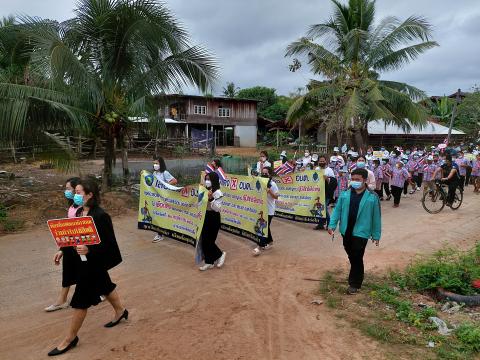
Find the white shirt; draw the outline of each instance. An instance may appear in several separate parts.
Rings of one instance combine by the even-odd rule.
[[[261,175],[262,169],[262,168],[267,167],[272,167],[271,163],[267,160],[264,162],[258,161],[257,164],[256,170],[259,175]]]
[[[156,178],[166,183],[168,183],[173,180],[175,179],[169,172],[165,170],[164,172],[154,171],[154,173],[153,173]]]
[[[212,195],[213,195],[213,200],[210,201],[210,198],[207,204],[207,210],[215,211],[216,212],[220,212],[222,204],[222,200],[223,194],[220,190],[216,190]]]
[[[335,177],[334,171],[329,167],[325,167],[323,170],[324,170],[324,175],[328,177]],[[320,167],[316,167],[315,170],[318,171],[322,170],[323,169]]]
[[[268,215],[271,216],[275,215],[276,203],[276,199],[272,197],[270,193],[267,193],[267,201],[268,211]],[[272,180],[271,179],[270,184],[271,185],[270,190],[276,195],[278,195],[279,191],[277,184]]]
[[[311,158],[310,154],[309,156],[304,156],[302,159],[302,166],[305,167],[309,164],[311,163],[312,156]]]

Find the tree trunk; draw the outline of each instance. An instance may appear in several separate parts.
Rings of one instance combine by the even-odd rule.
[[[121,138],[119,140],[121,144],[122,154],[122,161],[123,177],[123,181],[125,185],[127,185],[129,180],[129,176],[128,153],[128,140],[122,130]]]
[[[107,133],[106,139],[104,159],[103,183],[103,190],[107,190],[111,188],[112,184],[113,174],[112,174],[114,158],[115,147],[114,136],[112,129],[109,129]]]
[[[342,135],[341,131],[338,130],[334,133],[336,134],[337,144],[338,147],[341,148],[343,144],[342,143]]]
[[[354,132],[354,139],[356,148],[358,153],[364,155],[366,154],[366,150],[368,145],[368,132],[366,128],[361,128],[363,129],[355,129]]]
[[[17,163],[16,152],[15,146],[15,142],[13,141],[10,142],[11,147],[11,151],[14,163]]]

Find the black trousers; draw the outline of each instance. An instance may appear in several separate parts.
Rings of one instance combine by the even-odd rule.
[[[264,247],[268,244],[272,243],[273,241],[273,239],[271,233],[271,224],[273,217],[272,215],[268,215],[268,236],[266,237],[261,237],[260,240],[259,245],[260,247]]]
[[[393,196],[394,200],[394,204],[397,205],[400,203],[401,196],[402,192],[402,188],[401,187],[393,186],[392,184],[391,188],[391,192]]]
[[[390,183],[384,183],[386,182],[382,183],[383,190],[384,190],[386,195],[389,196],[391,195],[389,184]]]
[[[405,196],[408,192],[408,188],[409,182],[407,181],[405,181],[403,189],[403,194],[405,194]],[[392,192],[393,194],[393,191]]]
[[[472,168],[473,167],[469,166],[466,168],[465,185],[466,186],[468,186],[470,183],[471,176],[472,172]]]
[[[379,198],[383,198],[383,187],[379,190],[375,190],[375,191]]]
[[[413,179],[417,186],[418,187],[420,188],[422,184],[423,180],[423,173],[419,173],[413,177],[415,178]]]
[[[461,184],[459,185],[460,184],[456,181],[453,182],[449,183],[448,184],[448,189],[447,202],[450,204],[452,204],[454,200],[455,196],[456,189],[460,186],[461,189]]]
[[[362,285],[364,277],[364,267],[363,258],[368,239],[348,235],[348,231],[343,237],[343,245],[346,252],[348,256],[349,260],[351,266],[348,279],[349,286],[354,287],[352,288],[360,289]]]
[[[206,211],[205,219],[201,235],[202,243],[202,248],[204,255],[206,264],[213,264],[222,256],[222,252],[216,244],[216,239],[220,228],[221,222],[220,213],[215,211],[209,210],[211,211]]]
[[[465,180],[466,176],[460,176],[460,179],[458,184],[457,184],[459,188],[463,191],[464,189]]]

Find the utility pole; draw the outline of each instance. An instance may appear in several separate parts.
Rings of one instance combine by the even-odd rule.
[[[454,109],[453,109],[451,118],[449,128],[447,139],[447,144],[450,144],[451,133],[452,131],[454,120],[454,119],[456,115],[457,106],[460,102],[460,97],[461,89],[458,89],[457,93],[456,94],[456,101],[454,105]]]

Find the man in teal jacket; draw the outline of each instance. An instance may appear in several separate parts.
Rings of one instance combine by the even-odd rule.
[[[349,277],[349,286],[347,293],[352,295],[357,293],[361,287],[364,277],[364,267],[363,258],[368,239],[372,239],[378,247],[381,234],[381,214],[379,198],[374,192],[368,189],[366,184],[368,176],[368,172],[364,169],[358,168],[351,173],[351,185],[349,191],[344,191],[339,198],[329,222],[328,231],[330,235],[333,235],[339,221],[340,223],[340,232],[343,237],[343,245],[348,256],[351,266]]]

